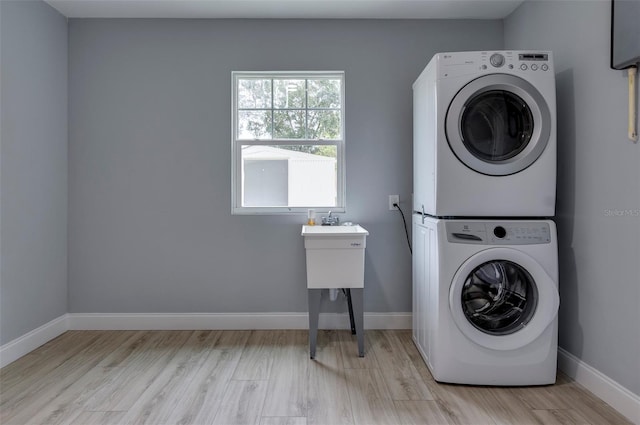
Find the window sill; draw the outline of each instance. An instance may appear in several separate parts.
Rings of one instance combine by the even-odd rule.
[[[329,211],[333,213],[346,213],[346,207],[232,207],[232,215],[287,215],[304,214],[306,215],[309,209],[314,209],[317,214],[323,214]]]

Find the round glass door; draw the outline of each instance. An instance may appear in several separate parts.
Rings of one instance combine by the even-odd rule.
[[[530,322],[536,309],[538,297],[538,291],[534,279],[523,267],[511,261],[503,260],[493,260],[484,263],[475,268],[467,277],[462,287],[461,296],[462,310],[466,318],[476,329],[491,335],[507,335],[517,332]]]
[[[522,251],[510,248],[498,247],[479,251],[463,262],[453,276],[449,290],[449,306],[451,318],[464,336],[481,346],[495,350],[511,350],[526,346],[537,339],[554,321],[557,316],[559,299],[556,277],[552,277],[537,260]]]
[[[481,160],[491,162],[500,162],[514,157],[524,150],[531,140],[534,126],[533,116],[529,107],[523,99],[511,92],[503,90],[492,90],[481,93],[469,100],[462,115],[460,124],[463,143],[473,155]]]
[[[550,138],[552,122],[548,105],[538,90],[528,82],[516,76],[504,74],[489,74],[471,81],[456,94],[448,108],[445,127],[447,140],[455,156],[468,167],[482,174],[500,176],[513,174],[522,171],[535,162],[544,150]]]

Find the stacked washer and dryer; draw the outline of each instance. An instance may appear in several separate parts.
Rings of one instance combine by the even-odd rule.
[[[413,287],[413,339],[435,379],[441,382],[482,385],[540,385],[555,383],[557,359],[558,267],[556,226],[551,219],[555,213],[556,173],[556,116],[555,81],[551,51],[501,51],[497,52],[461,52],[436,54],[413,85],[414,101]]]

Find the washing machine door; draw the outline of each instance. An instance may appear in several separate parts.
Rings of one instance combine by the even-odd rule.
[[[536,340],[556,318],[559,304],[559,297],[556,284],[537,261],[521,251],[508,248],[492,248],[479,252],[464,262],[453,277],[449,295],[450,309],[454,322],[462,333],[472,341],[484,347],[496,350],[513,350],[524,346]]]
[[[546,148],[551,132],[551,119],[549,107],[541,94],[532,84],[517,76],[504,74],[489,74],[471,81],[460,90],[453,99],[448,109],[446,117],[446,135],[450,147],[458,159],[468,167],[482,174],[500,176],[518,173],[533,164]]]

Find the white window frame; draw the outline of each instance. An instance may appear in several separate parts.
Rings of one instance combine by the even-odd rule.
[[[344,71],[232,71],[232,120],[231,127],[232,179],[231,191],[232,201],[232,214],[236,215],[279,214],[294,214],[307,213],[308,209],[315,209],[320,212],[329,211],[342,213],[346,212],[345,201],[345,81]],[[299,79],[332,78],[341,80],[340,138],[328,140],[322,139],[242,139],[238,138],[238,107],[237,98],[238,80],[244,78],[284,78]],[[337,197],[335,206],[311,205],[300,207],[250,207],[242,206],[242,153],[240,148],[244,145],[265,145],[269,146],[290,145],[321,145],[336,146]]]

